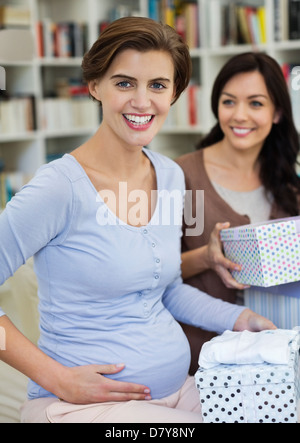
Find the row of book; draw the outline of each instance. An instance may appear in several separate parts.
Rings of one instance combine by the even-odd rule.
[[[21,6],[13,5],[7,5],[3,6],[0,6],[0,28],[21,27],[26,27],[30,26],[31,22],[31,14],[30,10],[25,7]]]
[[[42,121],[42,129],[49,131],[69,131],[79,129],[93,129],[100,125],[100,110],[98,105],[89,98],[83,97],[74,99],[70,98],[62,98],[56,97],[54,98],[47,98],[42,101],[41,111]]]
[[[137,3],[135,2],[129,2],[130,4],[125,0],[123,3],[122,0],[117,3],[118,2],[114,2],[114,6],[108,10],[107,17],[107,22],[111,23],[112,22],[121,18],[131,16],[137,16],[141,15],[139,9],[135,10],[134,7],[133,3]]]
[[[177,102],[172,106],[164,126],[165,129],[169,129],[184,128],[200,126],[202,122],[201,113],[201,96],[202,90],[201,86],[191,84],[187,89],[181,96]]]
[[[63,77],[65,78],[58,78],[55,83],[55,89],[53,92],[53,96],[61,98],[80,98],[84,97],[89,98],[89,89],[87,84],[82,82],[81,78],[69,78]]]
[[[149,0],[148,5],[148,16],[153,19],[167,24],[176,29],[176,30],[184,39],[188,44],[191,49],[199,47],[200,43],[199,38],[199,20],[197,0]],[[113,21],[126,16],[130,16],[139,15],[139,12],[133,10],[129,7],[121,4],[117,6],[109,11],[107,19],[100,22],[99,27],[99,34]]]
[[[0,210],[3,210],[14,195],[33,177],[20,171],[15,172],[0,172]]]
[[[100,113],[99,106],[90,99],[82,97],[77,99],[65,98],[46,98],[41,102],[40,110],[42,129],[50,131],[65,131],[75,129],[92,129],[98,126],[100,121]],[[34,97],[20,97],[22,98],[11,97],[11,98],[0,101],[0,136],[23,134],[37,129],[36,124],[34,101]]]
[[[87,37],[88,31],[88,26],[84,23],[71,22],[55,23],[50,19],[45,19],[36,23],[36,29],[37,39],[38,57],[61,57],[65,58],[76,57],[83,57],[88,47]]]
[[[100,122],[100,107],[90,98],[88,86],[82,82],[81,78],[57,78],[54,89],[49,96],[42,100],[41,109],[41,119],[42,129],[49,131],[67,131],[75,129],[92,129],[98,126]]]
[[[274,33],[276,41],[293,40],[300,39],[300,0],[274,0],[274,13],[275,15],[274,20],[275,26]]]
[[[26,133],[24,132],[33,131],[36,129],[35,108],[35,98],[32,96],[19,96],[13,97],[6,95],[0,97],[0,135],[17,134]]]
[[[254,7],[250,5],[242,5],[232,1],[225,4],[217,0],[210,0],[208,10],[209,36],[208,36],[210,48],[228,45],[247,44],[257,45],[266,43],[267,38],[266,33],[266,9],[264,6],[258,7]]]
[[[191,49],[196,48],[200,46],[199,18],[198,1],[190,0],[185,1],[179,0],[149,0],[148,6],[149,8],[149,17],[155,20],[164,22],[174,28],[183,38],[187,43]]]

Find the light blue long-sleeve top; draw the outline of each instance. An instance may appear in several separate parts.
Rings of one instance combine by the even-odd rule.
[[[69,367],[80,365],[125,363],[126,367],[121,373],[110,376],[115,379],[143,384],[149,387],[153,398],[165,397],[179,390],[187,376],[190,363],[190,352],[187,340],[177,320],[219,332],[232,328],[243,308],[225,303],[182,283],[180,265],[181,222],[184,190],[184,178],[182,170],[170,159],[148,150],[143,150],[155,167],[158,187],[158,200],[154,214],[147,227],[134,227],[121,222],[102,200],[82,167],[73,156],[66,154],[63,158],[42,167],[30,183],[13,198],[0,218],[0,285],[13,274],[29,257],[34,256],[39,289],[40,331],[39,348],[52,358]],[[30,380],[28,391],[29,400],[52,395]]]

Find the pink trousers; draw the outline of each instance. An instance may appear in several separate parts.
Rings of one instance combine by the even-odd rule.
[[[194,377],[188,377],[187,381],[177,393],[163,399],[146,401],[131,401],[123,403],[112,402],[87,405],[76,405],[67,403],[54,398],[44,398],[27,401],[23,406],[21,410],[21,422],[24,423],[201,423],[202,421],[199,393],[195,385]]]

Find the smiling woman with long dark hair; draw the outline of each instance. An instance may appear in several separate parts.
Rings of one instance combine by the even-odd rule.
[[[297,196],[300,191],[300,180],[296,172],[297,159],[299,154],[299,137],[293,119],[291,102],[287,84],[280,66],[273,58],[263,53],[248,52],[234,57],[223,67],[215,81],[212,93],[211,104],[214,115],[218,119],[219,100],[223,89],[227,82],[236,75],[241,73],[258,72],[263,76],[268,92],[277,111],[280,115],[279,121],[273,125],[263,144],[258,160],[260,165],[260,178],[266,190],[271,192],[277,206],[287,214],[291,216],[299,215],[299,207]],[[198,145],[198,150],[210,146],[220,141],[225,137],[218,121],[209,133]]]
[[[222,68],[216,78],[212,91],[211,106],[217,122],[207,136],[199,142],[197,151],[181,157],[177,161],[185,172],[186,186],[195,196],[197,190],[204,190],[205,197],[204,218],[204,233],[197,237],[187,236],[185,228],[182,243],[182,268],[184,281],[216,297],[233,303],[237,303],[237,291],[246,288],[234,280],[229,271],[241,269],[238,265],[230,262],[223,255],[219,235],[221,229],[257,222],[298,215],[299,211],[300,180],[296,171],[299,148],[299,140],[293,119],[291,102],[287,85],[280,65],[271,57],[263,53],[248,52],[232,57]],[[183,325],[184,329],[190,340],[194,353],[192,359],[191,373],[196,370],[199,352],[203,343],[213,337],[213,333]],[[196,200],[192,204],[196,209]]]

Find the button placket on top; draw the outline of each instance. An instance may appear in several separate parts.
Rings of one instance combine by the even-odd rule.
[[[151,289],[153,289],[157,287],[159,283],[161,275],[161,257],[159,256],[159,252],[155,240],[154,240],[151,235],[151,231],[147,228],[145,228],[141,231],[145,239],[146,238],[149,245],[151,249],[153,254],[154,266],[153,279],[152,283],[152,287]],[[144,293],[141,293],[141,300],[143,307],[145,317],[148,317],[150,314],[150,308]],[[149,291],[146,292],[150,292],[150,290]]]

